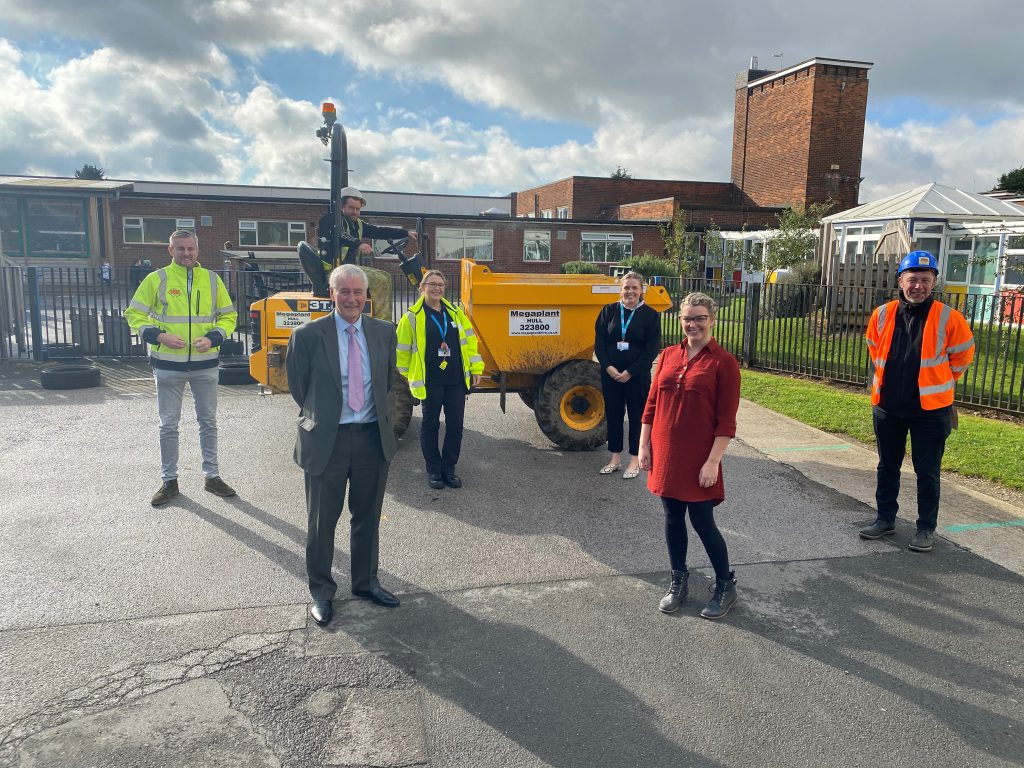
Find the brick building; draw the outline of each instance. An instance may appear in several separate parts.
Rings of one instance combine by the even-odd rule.
[[[721,229],[761,229],[777,224],[776,216],[783,208],[833,200],[835,212],[857,205],[870,63],[814,58],[776,73],[752,68],[737,75],[731,177],[729,182],[706,182],[574,176],[513,194],[515,216],[538,219],[671,220],[680,209],[685,211],[688,225],[700,231],[713,221]]]

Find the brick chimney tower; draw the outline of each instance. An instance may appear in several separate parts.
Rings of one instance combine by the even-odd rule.
[[[858,201],[868,87],[867,72],[873,63],[820,58],[814,58],[776,72],[754,69],[741,72],[736,79],[734,131],[732,159],[732,179],[747,204],[759,206],[802,206],[831,199],[835,203],[832,213],[856,206]]]

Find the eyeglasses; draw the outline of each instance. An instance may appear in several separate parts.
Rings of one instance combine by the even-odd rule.
[[[707,322],[710,316],[705,314],[706,315],[690,316],[680,316],[680,321],[684,323],[692,322],[699,324],[703,324]]]
[[[444,289],[445,285],[444,283],[432,282],[422,284],[428,288],[437,288]]]

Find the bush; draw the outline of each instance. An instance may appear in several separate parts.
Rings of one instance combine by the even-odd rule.
[[[566,274],[603,274],[601,269],[597,265],[590,262],[576,261],[570,261],[562,264],[560,268],[561,273]]]
[[[619,262],[618,266],[637,272],[647,278],[657,276],[674,277],[678,276],[675,265],[669,260],[653,256],[649,253],[645,253],[638,256],[632,256]]]
[[[820,285],[822,274],[821,266],[815,261],[803,261],[792,267],[789,271],[784,280],[778,281],[789,284],[808,285]]]

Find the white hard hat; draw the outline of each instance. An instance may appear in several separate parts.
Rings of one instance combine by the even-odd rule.
[[[364,206],[368,203],[367,202],[361,191],[353,187],[349,186],[341,189],[339,195],[339,200],[343,199],[346,197],[352,197],[360,200]]]

